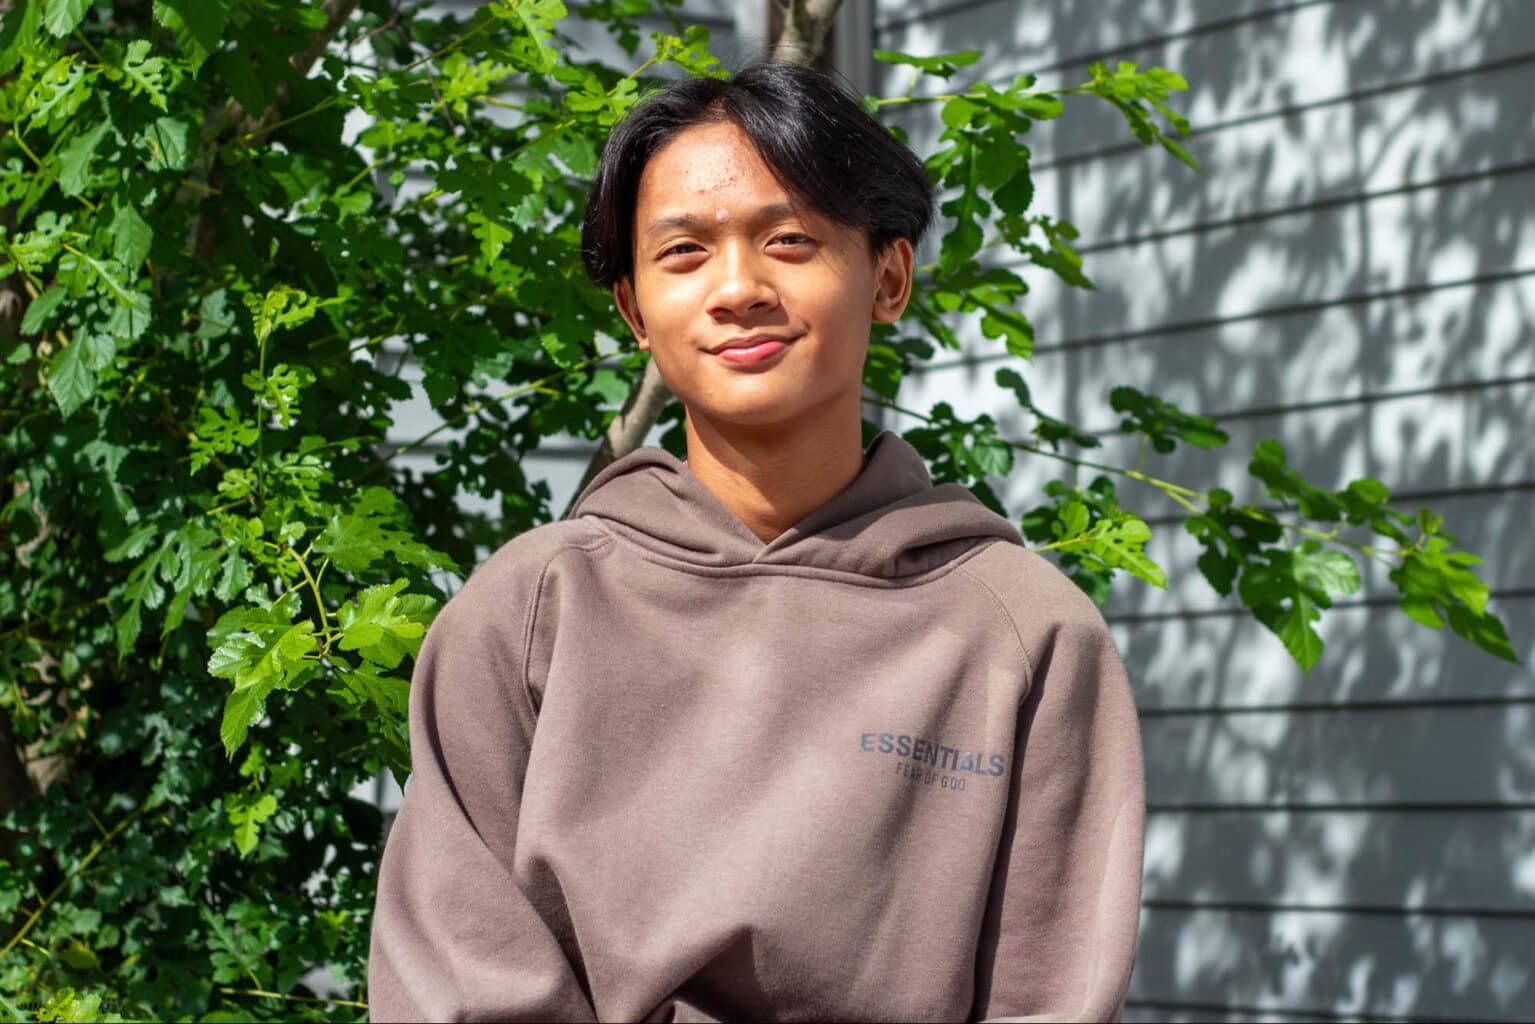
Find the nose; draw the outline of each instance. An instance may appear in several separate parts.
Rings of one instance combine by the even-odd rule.
[[[728,244],[723,246],[715,262],[718,275],[709,298],[709,313],[716,318],[738,318],[767,311],[777,307],[778,301],[777,293],[760,259],[746,245]]]

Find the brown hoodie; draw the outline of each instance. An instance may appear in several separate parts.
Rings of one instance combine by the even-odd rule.
[[[1124,668],[1097,607],[1049,561],[1025,548],[1016,529],[958,484],[933,485],[918,452],[888,430],[870,443],[860,474],[843,492],[765,545],[680,460],[646,446],[608,465],[584,490],[571,516],[510,540],[448,602],[423,643],[410,696],[411,777],[381,860],[367,986],[372,1020],[834,1021],[1107,1021],[1120,1015],[1135,955],[1142,873],[1145,789],[1137,718]]]

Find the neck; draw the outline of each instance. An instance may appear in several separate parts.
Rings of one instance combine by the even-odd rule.
[[[848,487],[861,471],[863,463],[861,406],[853,405],[850,413],[758,429],[694,419],[691,411],[685,421],[689,470],[754,534],[766,544]]]

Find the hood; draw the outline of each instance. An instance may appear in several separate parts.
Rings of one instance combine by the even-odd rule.
[[[842,491],[767,544],[760,540],[692,471],[686,463],[660,447],[643,446],[604,467],[582,491],[569,517],[594,516],[615,532],[657,554],[701,566],[724,567],[748,564],[800,566],[834,570],[891,580],[924,572],[946,563],[977,544],[999,540],[1024,545],[1019,530],[957,482],[933,486],[924,460],[912,445],[888,429],[879,433],[865,450],[860,474]]]

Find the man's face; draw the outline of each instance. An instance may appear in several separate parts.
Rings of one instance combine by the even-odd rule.
[[[871,320],[894,321],[903,309],[910,290],[912,249],[901,238],[876,259],[863,233],[799,206],[773,175],[739,127],[727,122],[698,125],[680,132],[648,161],[636,194],[634,276],[614,287],[615,297],[642,350],[650,351],[662,378],[695,420],[701,416],[738,426],[772,428],[851,407],[856,423]],[[713,350],[725,344],[753,336],[786,344],[765,358],[734,360]]]

